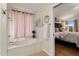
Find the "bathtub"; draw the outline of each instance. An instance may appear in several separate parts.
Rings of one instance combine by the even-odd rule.
[[[31,55],[36,52],[41,50],[42,48],[42,41],[36,39],[30,38],[32,39],[21,40],[23,41],[10,42],[8,45],[8,56],[27,56]]]

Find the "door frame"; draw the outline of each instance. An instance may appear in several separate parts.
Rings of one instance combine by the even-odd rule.
[[[8,41],[8,29],[7,16],[7,3],[0,3],[0,56],[7,56],[8,51],[7,53],[8,49],[8,43],[7,45]],[[6,10],[5,12],[4,14],[4,10]]]

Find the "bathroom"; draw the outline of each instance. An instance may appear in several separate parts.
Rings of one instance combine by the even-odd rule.
[[[3,39],[1,45],[3,45],[1,50],[2,54],[2,55],[13,56],[33,56],[33,54],[39,51],[44,51],[47,55],[52,56],[50,55],[54,55],[54,41],[53,32],[55,32],[51,29],[54,29],[51,27],[54,27],[52,23],[53,19],[52,21],[53,17],[52,18],[53,14],[53,4],[43,3],[37,3],[39,4],[35,3],[6,3],[8,4],[4,3],[1,7],[3,7],[2,12],[3,12],[2,16],[3,14],[3,19],[4,19],[1,24],[6,24],[2,26],[5,26],[1,29],[5,29],[1,31],[1,34],[5,36],[0,37]],[[5,13],[6,8],[7,10]]]

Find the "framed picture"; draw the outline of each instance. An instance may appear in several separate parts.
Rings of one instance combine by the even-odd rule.
[[[47,23],[48,23],[50,18],[49,17],[47,14],[44,18],[44,22]]]
[[[43,20],[44,19],[40,18],[36,21],[36,26],[38,27],[42,27],[43,25]]]

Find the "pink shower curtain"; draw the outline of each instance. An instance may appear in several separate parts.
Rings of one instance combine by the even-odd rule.
[[[14,30],[15,34],[15,38],[20,38],[27,37],[31,37],[32,35],[33,26],[33,22],[32,15],[21,12],[16,11],[12,11],[14,12],[14,18],[15,22],[14,27],[15,27]]]
[[[33,36],[32,35],[33,26],[32,15],[28,14],[25,14],[25,37]]]

